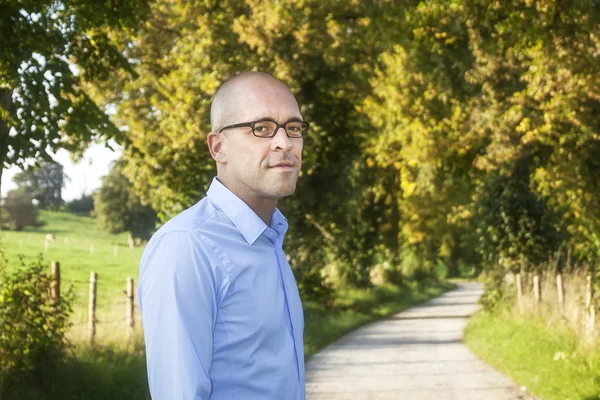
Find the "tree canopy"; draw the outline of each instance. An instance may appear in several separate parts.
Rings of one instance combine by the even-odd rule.
[[[430,272],[439,261],[447,264],[450,274],[456,274],[460,263],[507,266],[542,265],[551,252],[568,245],[581,257],[600,257],[598,201],[600,138],[600,8],[597,2],[521,1],[505,3],[464,0],[419,2],[291,1],[207,2],[155,1],[138,36],[121,39],[121,52],[133,60],[139,79],[132,81],[117,76],[94,88],[93,95],[117,105],[116,124],[127,127],[124,172],[134,183],[134,189],[166,219],[201,198],[216,169],[204,145],[209,128],[209,102],[219,84],[237,72],[257,69],[270,73],[287,83],[297,96],[304,117],[311,122],[311,132],[306,140],[304,168],[296,194],[280,204],[291,222],[287,248],[302,289],[317,290],[323,269],[351,284],[368,285],[370,268],[386,261],[397,269],[414,255],[423,270]]]
[[[149,204],[165,220],[202,198],[216,170],[205,143],[210,128],[209,105],[217,87],[234,74],[251,69],[268,72],[285,82],[297,96],[304,118],[311,122],[311,131],[305,141],[304,167],[296,193],[280,204],[291,225],[285,245],[302,292],[317,295],[327,292],[327,278],[335,277],[344,284],[369,285],[371,270],[376,264],[409,275],[408,265],[415,265],[421,275],[431,273],[440,262],[446,265],[450,274],[457,274],[460,263],[491,268],[543,268],[550,254],[568,246],[577,258],[600,257],[600,209],[597,195],[600,183],[600,8],[598,1],[519,0],[508,3],[475,0],[393,1],[224,1],[186,2],[179,0],[155,0],[145,9],[122,1],[124,20],[118,23],[103,5],[82,6],[82,16],[94,14],[85,30],[100,35],[93,42],[86,36],[71,46],[71,58],[89,61],[76,76],[78,92],[65,91],[72,104],[111,104],[115,111],[111,120],[88,118],[85,112],[53,119],[55,126],[85,120],[92,133],[115,138],[125,148],[122,171],[143,204]],[[35,27],[33,14],[40,13],[51,21],[52,7],[23,14],[15,4],[10,15]],[[63,137],[78,137],[72,149],[90,140],[75,129]],[[27,134],[40,131],[26,115]],[[147,12],[139,25],[134,22],[141,11]],[[17,90],[20,75],[15,72],[13,90]],[[57,57],[63,73],[70,66]],[[45,76],[37,66],[31,76]],[[36,122],[45,115],[34,113]]]
[[[100,226],[106,229],[111,233],[129,232],[133,238],[149,239],[155,228],[157,220],[156,212],[151,207],[143,205],[137,195],[132,192],[132,186],[128,179],[122,174],[122,163],[117,161],[113,165],[108,175],[102,178],[102,186],[94,196],[94,213]]]
[[[49,0],[35,1],[8,0],[0,2],[0,111],[0,178],[3,168],[13,165],[23,166],[28,159],[50,159],[48,152],[62,147],[75,152],[80,152],[95,139],[121,138],[120,131],[107,116],[104,104],[94,102],[83,88],[85,83],[106,80],[114,70],[131,70],[129,62],[117,49],[112,32],[131,32],[140,24],[147,9],[147,2],[138,0],[127,0],[116,2],[80,2]]]
[[[62,198],[62,190],[66,184],[65,180],[68,179],[63,172],[63,167],[60,163],[53,161],[41,161],[38,165],[16,174],[13,179],[14,183],[32,198],[37,201],[37,204],[40,208],[57,210],[64,202]]]

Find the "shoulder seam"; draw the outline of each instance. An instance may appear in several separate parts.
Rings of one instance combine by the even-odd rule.
[[[212,213],[206,216],[202,219],[189,230],[185,229],[180,229],[170,230],[163,232],[162,232],[153,240],[158,240],[167,235],[171,233],[188,233],[193,234],[197,233],[197,228],[201,225],[207,220],[212,217],[216,214],[218,210],[216,208]]]

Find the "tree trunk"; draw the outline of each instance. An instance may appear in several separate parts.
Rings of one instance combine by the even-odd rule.
[[[0,88],[0,194],[1,192],[1,181],[2,177],[7,154],[8,152],[8,142],[10,130],[9,118],[13,116],[12,90],[8,88]],[[1,213],[0,215],[0,222],[1,220]]]

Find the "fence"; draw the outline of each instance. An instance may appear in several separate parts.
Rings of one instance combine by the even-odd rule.
[[[94,345],[96,341],[97,327],[99,323],[97,316],[97,299],[99,278],[97,272],[91,272],[89,281],[88,304],[88,318],[87,325],[88,335],[87,339],[90,345]],[[128,339],[133,338],[136,327],[136,322],[135,291],[134,278],[129,277],[126,281],[125,290],[120,292],[125,294],[126,298],[125,317]],[[61,301],[61,284],[60,263],[57,261],[52,261],[51,266],[52,276],[51,295],[54,302],[57,303]],[[87,282],[73,281],[73,283],[83,283],[88,284]]]
[[[544,274],[538,273],[525,273],[509,274],[506,281],[515,287],[517,308],[521,313],[530,312],[547,317],[553,316],[562,321],[579,336],[585,338],[586,341],[591,341],[599,337],[596,328],[596,309],[593,279],[591,273],[575,272],[566,273],[554,272],[548,272]]]

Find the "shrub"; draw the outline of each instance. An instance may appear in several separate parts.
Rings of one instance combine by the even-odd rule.
[[[42,264],[42,256],[28,263],[20,259],[21,266],[10,274],[0,263],[0,399],[13,384],[22,386],[23,382],[43,375],[45,371],[51,371],[66,355],[67,345],[65,334],[70,325],[69,320],[72,295],[70,290],[63,296],[58,304],[54,304],[51,295],[52,278],[47,272],[47,267]]]
[[[65,209],[69,212],[77,214],[90,215],[94,208],[94,201],[93,196],[89,195],[82,195],[82,197],[78,199],[75,199],[65,204]]]
[[[20,230],[26,226],[35,226],[37,223],[37,218],[38,214],[37,210],[33,204],[31,196],[26,193],[21,189],[17,189],[8,192],[4,202],[4,213],[3,217],[6,221],[11,229]]]
[[[498,308],[504,301],[506,297],[506,293],[507,289],[505,279],[505,272],[504,268],[498,266],[492,269],[487,276],[484,285],[484,292],[480,300],[480,302],[486,311],[492,312]]]

